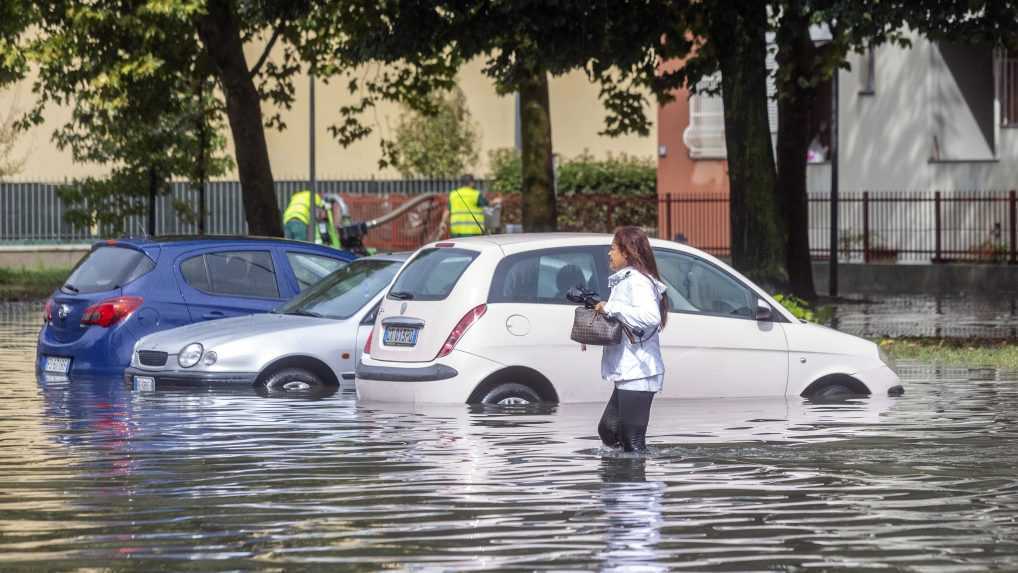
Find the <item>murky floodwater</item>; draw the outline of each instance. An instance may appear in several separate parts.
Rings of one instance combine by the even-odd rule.
[[[0,535],[0,570],[77,569],[101,570],[402,569],[421,571],[495,569],[662,571],[671,569],[720,570],[879,568],[948,571],[1018,569],[1018,388],[1015,375],[987,370],[939,370],[915,364],[902,368],[908,393],[901,399],[873,399],[841,405],[807,405],[797,400],[659,401],[653,407],[649,457],[629,458],[601,451],[594,429],[601,405],[563,406],[551,411],[470,411],[465,407],[403,407],[358,404],[348,391],[317,401],[263,399],[251,393],[176,392],[133,395],[116,382],[39,383],[31,373],[38,308],[14,307],[0,325]]]

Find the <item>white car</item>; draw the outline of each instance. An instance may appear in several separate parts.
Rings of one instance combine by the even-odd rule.
[[[409,253],[395,253],[357,259],[326,277],[272,312],[201,322],[151,334],[140,339],[135,345],[131,364],[124,374],[126,382],[137,391],[154,390],[161,386],[190,385],[253,387],[263,395],[327,395],[336,391],[345,380],[352,383],[359,352],[371,330],[380,300]]]
[[[611,235],[554,233],[472,237],[428,244],[417,251],[402,269],[383,301],[355,374],[358,398],[368,401],[453,403],[604,402],[613,387],[600,379],[601,348],[591,346],[585,353],[569,336],[576,305],[565,298],[565,291],[576,285],[587,286],[607,298],[608,257]],[[848,395],[900,395],[904,390],[889,361],[873,342],[797,319],[768,294],[720,260],[687,245],[652,238],[651,242],[670,305],[670,314],[660,339],[666,371],[662,398],[783,396],[796,395],[817,399]]]

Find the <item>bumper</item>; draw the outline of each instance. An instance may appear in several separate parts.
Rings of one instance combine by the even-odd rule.
[[[904,394],[904,389],[898,376],[892,369],[886,365],[853,374],[853,376],[866,385],[874,396],[899,396]]]
[[[119,377],[130,363],[131,355],[136,338],[129,330],[119,325],[109,329],[91,327],[78,339],[68,342],[61,342],[55,338],[45,325],[40,331],[37,343],[36,365],[37,371],[42,372],[44,356],[66,357],[71,359],[70,369],[66,375],[70,377]]]
[[[503,366],[498,363],[466,352],[456,350],[436,363],[402,363],[374,360],[369,356],[363,356],[356,369],[356,389],[359,400],[384,402],[464,404],[478,384]]]
[[[228,384],[233,385],[253,385],[259,373],[233,372],[211,372],[167,370],[145,370],[131,367],[124,370],[124,383],[130,387],[134,387],[135,377],[144,377],[151,378],[155,387],[222,385]]]

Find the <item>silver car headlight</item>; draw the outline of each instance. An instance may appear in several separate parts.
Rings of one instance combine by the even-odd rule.
[[[886,366],[892,370],[896,369],[896,363],[893,357],[890,356],[884,349],[878,345],[878,354],[879,358]]]
[[[191,343],[183,348],[178,355],[178,364],[184,368],[189,368],[194,366],[201,360],[203,352],[203,346],[199,343]]]

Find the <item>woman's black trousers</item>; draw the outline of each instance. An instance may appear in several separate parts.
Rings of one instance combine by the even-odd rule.
[[[620,390],[615,388],[598,425],[598,432],[604,444],[610,447],[619,447],[628,452],[640,452],[646,449],[645,438],[651,405],[655,393],[647,391]]]

